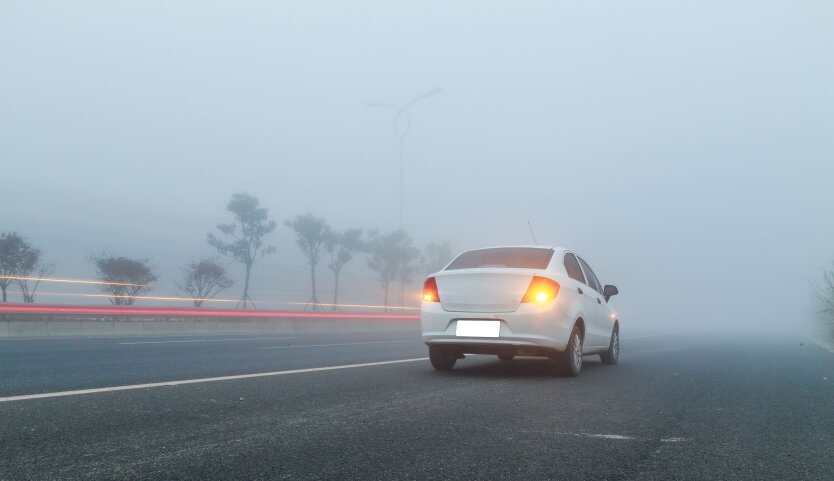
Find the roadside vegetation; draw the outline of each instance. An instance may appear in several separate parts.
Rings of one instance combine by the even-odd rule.
[[[7,232],[0,235],[0,296],[3,302],[7,302],[9,286],[18,286],[24,302],[31,303],[35,301],[35,295],[39,284],[38,279],[54,273],[54,263],[50,262],[44,263],[41,259],[41,250],[35,247],[26,239],[16,232]]]
[[[285,221],[284,225],[294,231],[296,244],[309,266],[310,296],[305,308],[312,310],[339,310],[339,288],[345,268],[359,256],[364,256],[366,267],[375,273],[385,307],[405,306],[407,302],[406,290],[411,284],[421,280],[424,276],[442,269],[452,258],[452,245],[448,242],[430,242],[421,250],[408,233],[402,230],[383,232],[354,227],[341,230],[331,227],[326,219],[307,212]],[[218,254],[242,266],[242,292],[237,307],[244,309],[256,307],[250,295],[251,273],[259,260],[276,252],[276,247],[270,243],[269,236],[278,225],[256,196],[245,192],[233,194],[225,208],[232,220],[217,225],[217,231],[208,233],[207,242]],[[54,261],[44,261],[42,252],[18,232],[0,233],[0,293],[3,302],[17,302],[34,303],[40,282],[56,273]],[[114,305],[131,305],[154,289],[158,279],[149,260],[101,253],[87,258],[95,267],[100,289]],[[185,264],[175,285],[198,307],[235,285],[232,275],[224,264],[214,258],[199,258]],[[319,301],[318,269],[322,263],[333,275],[332,303]]]
[[[306,259],[310,268],[311,290],[312,294],[307,306],[315,311],[320,309],[320,303],[317,297],[316,290],[316,267],[320,261],[326,245],[332,234],[330,228],[325,219],[316,217],[311,212],[298,216],[294,219],[285,221],[285,225],[293,229],[296,235],[296,242],[299,248]]]
[[[335,231],[331,231],[325,247],[330,257],[330,261],[327,267],[333,272],[334,278],[333,300],[332,301],[331,310],[338,310],[338,300],[340,275],[345,265],[353,259],[356,254],[366,252],[367,245],[363,238],[363,229],[352,228],[341,232]]]
[[[181,290],[191,297],[194,307],[201,307],[206,300],[214,298],[224,290],[230,287],[235,283],[230,279],[224,266],[215,260],[205,258],[190,263],[183,267],[183,280],[177,285]]]
[[[407,282],[413,274],[413,262],[420,253],[414,246],[412,239],[403,230],[397,230],[387,234],[383,234],[373,231],[369,234],[368,247],[368,267],[377,273],[377,278],[382,288],[384,295],[384,304],[386,308],[390,305],[389,298],[390,288],[396,281]],[[402,295],[400,299],[402,306],[405,302]]]
[[[234,221],[226,224],[219,224],[217,228],[223,236],[218,236],[209,232],[207,237],[208,243],[217,249],[220,254],[228,257],[244,266],[245,270],[243,293],[239,305],[244,309],[255,306],[249,294],[250,281],[252,268],[256,261],[274,252],[276,247],[269,245],[264,245],[264,237],[276,229],[277,223],[269,218],[268,210],[260,206],[257,198],[245,192],[233,194],[232,198],[227,205],[227,210],[234,216]]]
[[[148,293],[152,288],[157,279],[148,264],[148,260],[140,259],[132,259],[121,256],[112,256],[102,254],[91,257],[90,261],[94,264],[98,272],[98,280],[103,283],[99,285],[102,291],[111,295],[110,300],[113,305],[132,305],[138,297]]]

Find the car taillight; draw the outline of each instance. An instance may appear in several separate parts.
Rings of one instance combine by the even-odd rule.
[[[534,276],[521,302],[534,302],[543,303],[551,301],[557,297],[561,286],[555,281],[544,277]]]
[[[433,277],[428,277],[424,282],[422,299],[426,302],[440,302],[439,294],[435,278]]]

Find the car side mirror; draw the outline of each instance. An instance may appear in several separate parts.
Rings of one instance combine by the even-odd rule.
[[[618,290],[616,286],[612,285],[605,285],[603,290],[603,294],[606,301],[606,302],[613,296],[618,294]]]

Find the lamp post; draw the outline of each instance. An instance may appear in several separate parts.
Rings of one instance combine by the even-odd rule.
[[[442,92],[442,88],[436,88],[415,97],[404,105],[400,106],[382,103],[367,102],[365,106],[372,107],[378,107],[394,109],[393,125],[393,129],[398,138],[399,183],[399,198],[398,229],[403,230],[404,189],[404,163],[405,141],[411,128],[411,120],[408,114],[408,109],[417,103],[427,98]]]

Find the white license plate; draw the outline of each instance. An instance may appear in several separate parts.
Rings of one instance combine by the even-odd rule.
[[[495,338],[499,337],[500,327],[500,321],[458,320],[456,326],[456,336],[467,337],[491,337]]]

